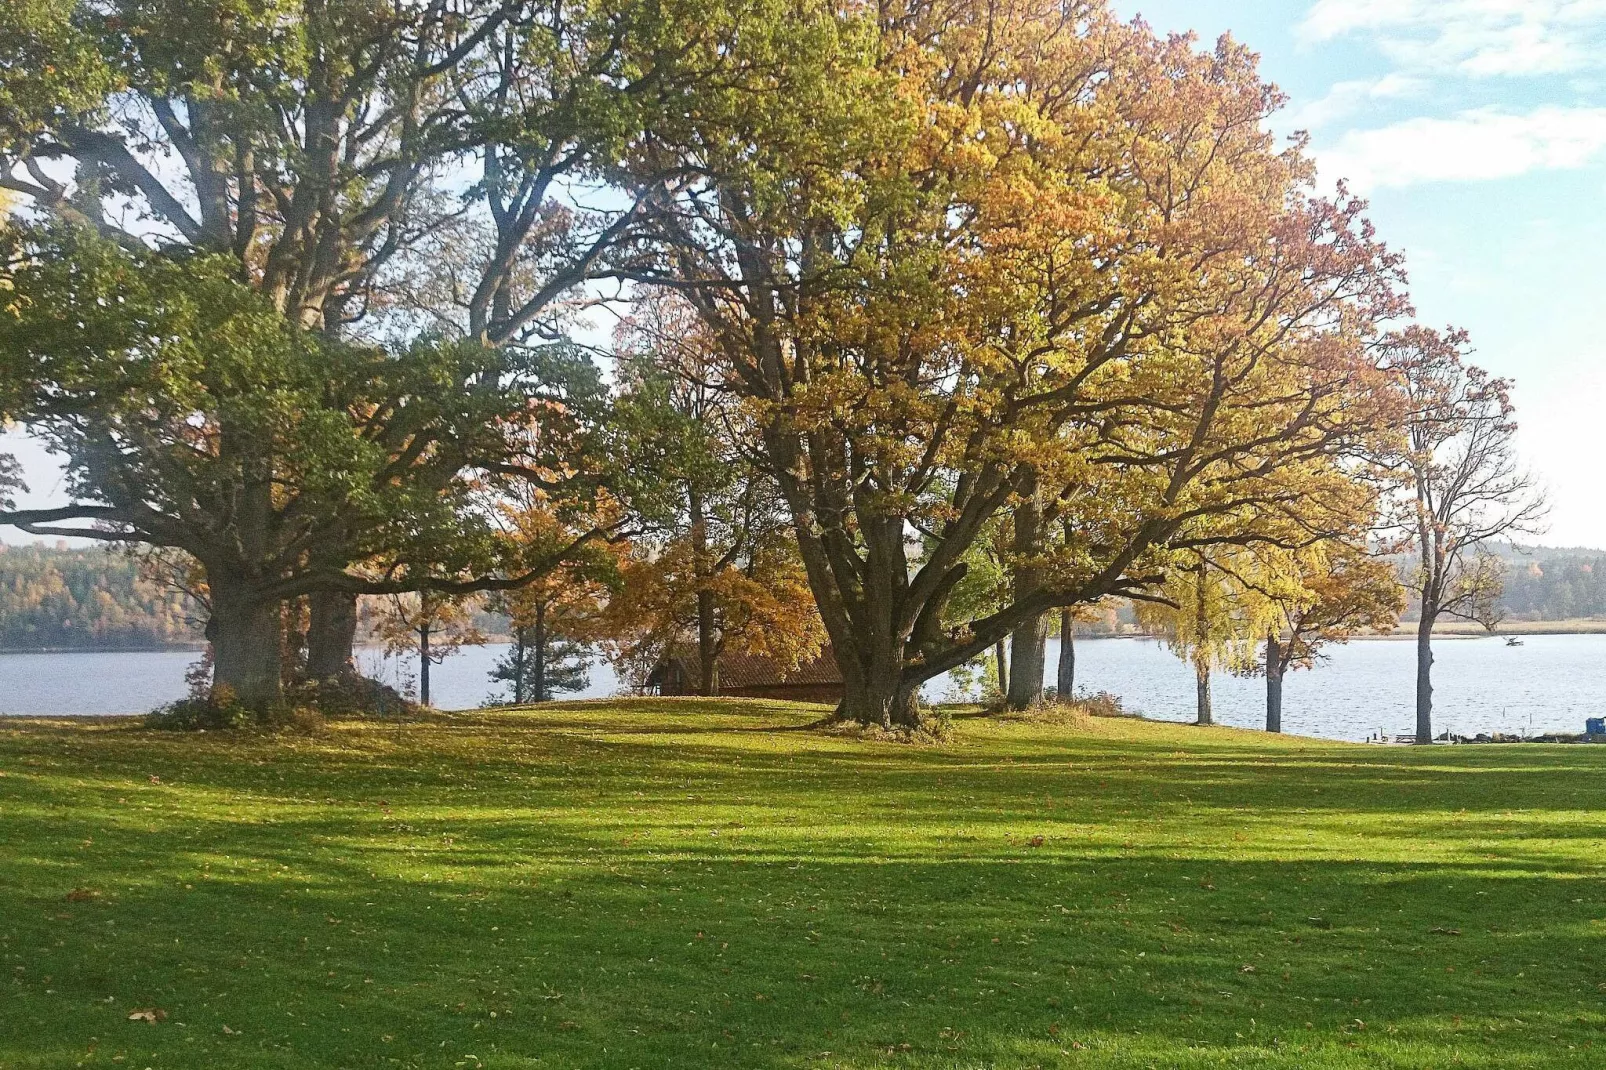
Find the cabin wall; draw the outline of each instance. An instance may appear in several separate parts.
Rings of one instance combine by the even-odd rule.
[[[843,696],[842,684],[777,684],[723,689],[722,693],[729,696],[788,701],[821,703],[833,705],[838,704]]]

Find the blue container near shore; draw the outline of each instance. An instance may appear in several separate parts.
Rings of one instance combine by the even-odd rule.
[[[1598,717],[1596,718],[1587,718],[1586,723],[1585,734],[1591,736],[1606,735],[1606,717]]]

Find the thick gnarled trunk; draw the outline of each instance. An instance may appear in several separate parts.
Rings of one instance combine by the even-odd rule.
[[[1026,621],[1011,634],[1011,661],[1006,696],[1009,709],[1024,710],[1041,701],[1046,671],[1046,646],[1048,634],[1048,620],[1046,614],[1040,614]]]
[[[281,616],[279,600],[261,597],[249,584],[214,567],[207,570],[212,614],[206,632],[214,647],[213,696],[221,700],[226,694],[245,707],[262,712],[281,702]]]
[[[921,721],[916,690],[897,683],[889,683],[883,680],[867,680],[854,683],[844,682],[844,696],[838,708],[839,719],[866,725],[877,725],[883,728],[919,728]]]
[[[357,597],[353,594],[337,591],[320,591],[309,595],[310,619],[307,637],[306,676],[312,680],[346,677],[354,672],[353,651],[357,626]]]
[[[886,728],[918,728],[921,722],[918,701],[918,686],[905,683],[902,678],[903,654],[900,643],[884,643],[881,649],[871,650],[871,658],[853,657],[851,653],[838,652],[838,663],[843,677],[844,695],[837,712],[840,719]]]

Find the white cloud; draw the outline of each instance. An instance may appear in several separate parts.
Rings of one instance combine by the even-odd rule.
[[[1310,103],[1293,107],[1279,118],[1279,126],[1292,129],[1317,130],[1347,118],[1366,108],[1383,102],[1404,99],[1422,94],[1427,84],[1422,79],[1392,71],[1379,79],[1342,81],[1333,85],[1326,95]]]
[[[1316,152],[1321,173],[1327,181],[1345,178],[1358,190],[1405,186],[1442,181],[1479,181],[1514,177],[1536,171],[1573,169],[1585,166],[1606,151],[1606,108],[1572,108],[1547,105],[1524,115],[1488,109],[1465,112],[1450,118],[1415,118],[1377,129],[1348,131],[1331,149]]]
[[[1298,29],[1306,42],[1319,43],[1353,35],[1371,36],[1381,50],[1401,65],[1413,70],[1455,71],[1474,77],[1546,75],[1606,66],[1606,0],[1316,0]]]

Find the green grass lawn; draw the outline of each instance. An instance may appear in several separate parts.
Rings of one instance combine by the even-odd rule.
[[[802,729],[821,709],[763,703],[646,700],[466,714],[406,724],[334,724],[310,736],[178,735],[117,723],[0,722],[0,1067],[985,1067],[1606,1067],[1605,746],[1366,747],[1120,720],[1065,724],[961,719],[943,746],[879,743]],[[128,1017],[145,1008],[166,1012],[155,1025]]]

